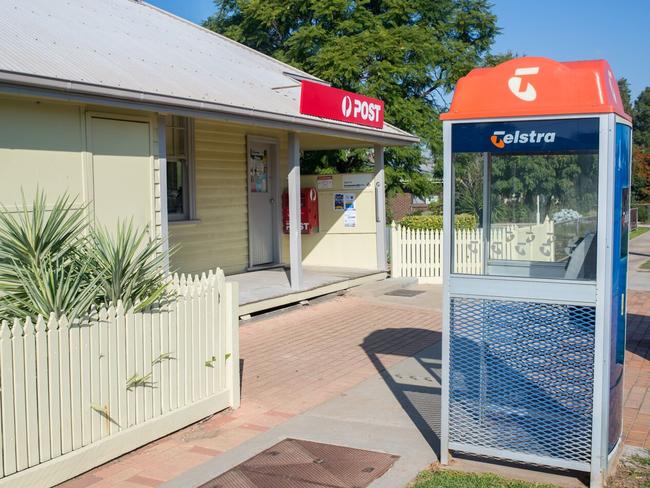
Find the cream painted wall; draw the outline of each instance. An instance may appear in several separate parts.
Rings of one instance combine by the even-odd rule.
[[[78,198],[79,206],[96,200],[97,216],[104,224],[113,225],[116,217],[127,218],[134,217],[138,223],[149,224],[153,235],[161,236],[160,191],[157,127],[157,116],[151,113],[121,110],[21,97],[0,97],[0,203],[11,210],[21,202],[21,187],[30,201],[38,185],[45,191],[50,202],[65,191]],[[169,224],[170,245],[179,247],[171,262],[171,269],[197,274],[220,266],[228,273],[243,272],[248,266],[248,226],[246,136],[259,136],[277,140],[279,152],[279,198],[287,185],[287,131],[202,120],[195,121],[196,197],[196,221]],[[374,226],[374,197],[372,185],[359,193],[357,200],[358,226],[354,229],[343,228],[342,213],[331,214],[333,194],[320,190],[321,233],[302,237],[304,265],[333,266],[375,269],[376,261]],[[289,262],[288,239],[282,236],[281,261]],[[303,186],[315,186],[315,176],[304,176]],[[342,185],[342,175],[335,175],[335,189]]]
[[[160,235],[159,198],[156,121],[152,114],[130,111],[109,111],[101,107],[56,102],[19,97],[0,97],[0,202],[10,210],[21,208],[21,188],[29,204],[38,187],[45,191],[49,203],[65,192],[76,198],[79,206],[90,204],[90,209],[96,209],[98,221],[113,227],[117,217],[125,219],[134,218],[137,223],[148,226],[156,235]]]
[[[302,236],[303,265],[308,266],[339,267],[369,269],[377,269],[374,179],[372,174],[355,174],[351,175],[339,174],[332,177],[332,189],[318,189],[319,225],[319,232]],[[344,227],[344,211],[334,209],[334,197],[335,193],[355,194],[356,227]],[[301,179],[301,187],[317,187],[317,175],[303,175]],[[362,189],[346,188],[345,181],[364,182],[366,186]],[[285,233],[283,242],[285,262],[288,262],[289,242],[288,237]]]
[[[195,132],[194,150],[196,165],[196,222],[169,222],[170,245],[179,246],[171,261],[172,269],[187,273],[198,273],[219,267],[229,274],[246,271],[248,264],[248,218],[246,140],[248,134],[276,139],[279,145],[279,178],[286,182],[287,170],[287,132],[198,119],[195,122]]]
[[[45,190],[50,201],[54,200],[58,194],[68,191],[73,196],[79,196],[80,203],[85,200],[84,161],[83,153],[85,141],[85,130],[80,107],[73,105],[55,104],[23,99],[0,98],[0,203],[9,208],[22,204],[21,190],[25,191],[25,199],[30,202],[38,186]]]

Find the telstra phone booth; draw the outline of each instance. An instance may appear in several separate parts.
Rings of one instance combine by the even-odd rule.
[[[444,304],[441,462],[448,463],[450,452],[466,453],[532,464],[591,472],[591,486],[601,486],[621,446],[626,309],[626,283],[631,145],[631,119],[623,109],[616,79],[606,61],[556,62],[546,58],[524,57],[491,68],[475,69],[458,82],[449,113],[442,114],[444,141]],[[470,233],[451,230],[459,214],[475,214],[478,224],[475,240],[467,240]]]

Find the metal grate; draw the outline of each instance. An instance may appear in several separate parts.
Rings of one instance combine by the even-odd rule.
[[[364,488],[387,471],[399,457],[394,455],[302,440],[286,439],[201,486],[201,488]]]
[[[591,450],[592,400],[595,322],[595,307],[466,298],[452,298],[450,318],[450,404],[449,429],[450,442],[492,450],[507,451],[573,462],[589,462]]]

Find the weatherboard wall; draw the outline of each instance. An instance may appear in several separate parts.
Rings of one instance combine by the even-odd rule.
[[[248,244],[247,164],[246,147],[247,136],[261,136],[276,140],[279,146],[279,166],[280,188],[286,187],[287,164],[287,132],[285,131],[223,123],[198,118],[195,122],[194,143],[196,182],[196,216],[192,222],[171,222],[169,226],[170,244],[179,248],[170,261],[172,268],[184,272],[196,273],[219,267],[229,274],[245,271],[249,265]]]
[[[156,118],[150,113],[121,110],[117,111],[95,106],[55,102],[33,98],[1,97],[0,102],[0,203],[9,211],[15,212],[21,208],[23,199],[30,205],[38,188],[45,193],[48,206],[64,193],[68,193],[78,207],[87,206],[90,215],[103,225],[114,227],[117,218],[133,218],[137,224],[147,226],[153,235],[161,236],[158,146]]]

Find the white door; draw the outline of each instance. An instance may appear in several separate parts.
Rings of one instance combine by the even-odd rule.
[[[251,266],[270,264],[274,263],[274,230],[276,226],[274,221],[275,187],[276,162],[274,158],[275,150],[274,144],[268,143],[251,142],[248,146],[248,180],[249,202],[249,228],[250,262]]]

